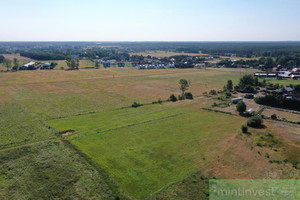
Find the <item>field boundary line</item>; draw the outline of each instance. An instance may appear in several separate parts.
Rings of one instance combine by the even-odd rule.
[[[87,136],[94,135],[107,132],[121,129],[134,126],[143,124],[150,123],[154,121],[163,120],[161,119],[166,119],[179,116],[184,114],[186,113],[177,113],[179,114],[170,115],[165,117],[157,118],[154,119],[141,122],[132,124],[128,124],[123,126],[118,127],[104,130],[90,133],[87,132],[79,133],[76,135],[70,135],[70,137],[73,136],[75,136],[70,139],[72,140]],[[66,139],[68,137],[67,135]]]
[[[101,174],[103,177],[105,181],[116,196],[116,200],[117,199],[125,197],[125,199],[131,199],[130,197],[125,194],[123,190],[118,184],[104,168],[97,162],[87,154],[82,151],[75,145],[71,143],[71,141],[64,139],[59,140],[62,141],[65,146],[66,146],[75,152],[81,157]]]
[[[54,137],[56,138],[50,139],[42,140],[34,142],[28,143],[24,143],[20,142],[19,144],[21,145],[15,146],[11,146],[5,147],[4,145],[4,148],[0,147],[3,149],[0,149],[0,152],[3,152],[15,149],[18,149],[24,147],[31,146],[37,144],[39,144],[45,142],[50,142],[59,141],[59,138],[58,138]]]

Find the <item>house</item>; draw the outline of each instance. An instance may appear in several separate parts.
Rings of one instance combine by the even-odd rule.
[[[205,63],[197,63],[193,66],[196,68],[205,68],[206,67]]]
[[[40,68],[40,70],[47,69],[51,69],[51,63],[41,63],[40,66],[39,70]]]
[[[293,68],[291,71],[292,74],[296,74],[300,75],[300,68]]]
[[[290,78],[291,76],[291,72],[289,71],[279,71],[278,73],[278,77],[285,78]]]
[[[276,77],[276,73],[269,73],[268,72],[267,77]]]
[[[149,64],[147,67],[147,69],[155,69],[156,68],[154,64]]]
[[[287,93],[291,94],[294,90],[294,89],[290,87],[285,87],[287,88],[284,88],[285,93]]]
[[[138,68],[140,70],[146,69],[145,65],[139,65]]]
[[[291,78],[294,80],[300,80],[300,75],[293,74],[292,76],[291,74]]]
[[[294,90],[292,89],[294,88],[288,87],[284,88],[282,88],[274,90],[273,93],[279,94],[285,96],[292,94]]]
[[[175,65],[173,64],[169,64],[168,63],[167,68],[172,69],[170,68],[175,68]]]
[[[258,72],[254,74],[254,76],[259,77],[267,77],[267,73],[264,73]]]
[[[158,69],[164,69],[165,68],[164,64],[160,64],[155,67]]]
[[[35,66],[37,64],[34,62],[30,62],[26,64],[24,64],[21,68],[20,66],[20,70],[26,70],[32,66]]]
[[[103,62],[103,67],[106,68],[110,68],[111,64],[109,62],[105,62],[104,64]]]
[[[137,67],[138,65],[138,63],[132,63],[132,67]]]
[[[231,103],[235,104],[238,103],[238,102],[244,100],[242,99],[244,98],[241,97],[237,98],[231,99]]]
[[[119,68],[125,67],[125,63],[123,62],[119,62],[121,63],[117,63],[118,67],[121,67]]]

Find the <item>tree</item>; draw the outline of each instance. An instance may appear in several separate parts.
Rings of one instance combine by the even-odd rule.
[[[0,55],[0,63],[4,63],[5,59],[6,58],[2,55]]]
[[[8,72],[9,70],[10,69],[12,65],[12,61],[8,59],[5,59],[4,64],[7,69]]]
[[[180,90],[182,91],[182,95],[184,95],[185,91],[189,89],[187,88],[191,85],[190,84],[186,79],[180,79],[179,83],[180,85]]]
[[[191,92],[186,92],[185,94],[185,98],[188,99],[193,99],[193,96]]]
[[[236,110],[240,113],[244,113],[246,111],[246,107],[247,107],[246,105],[243,101],[239,101],[236,106]]]
[[[248,129],[247,125],[243,125],[242,124],[241,129],[243,133],[247,133],[248,131]]]
[[[240,80],[238,86],[240,89],[244,89],[247,85],[253,86],[255,85],[255,81],[252,75],[248,74],[246,75],[244,75]]]
[[[265,64],[265,60],[266,61],[265,57],[261,57],[259,60],[259,64]]]
[[[252,117],[248,120],[247,125],[251,127],[258,128],[262,125],[263,121],[261,117],[255,116],[253,117]]]
[[[227,87],[226,85],[227,90],[231,91],[233,89],[233,85],[232,80],[228,80],[227,83]]]
[[[267,57],[269,58],[266,58],[265,63],[264,63],[266,68],[272,68],[274,65],[275,64],[273,59],[271,57]]]
[[[99,63],[97,59],[95,62],[95,68],[98,69],[99,69]]]
[[[67,66],[68,66],[70,70],[78,70],[79,68],[79,59],[77,58],[78,59],[74,59],[71,57],[67,57],[66,60]]]
[[[212,95],[217,95],[217,94],[216,90],[210,90],[209,94]]]
[[[136,108],[142,106],[142,104],[135,102],[132,104],[133,109],[134,108]]]
[[[79,62],[80,62],[78,58],[75,60],[75,69],[79,70]]]
[[[170,95],[169,99],[171,100],[169,101],[176,102],[177,101],[177,97],[173,94],[171,95]]]
[[[19,63],[17,58],[14,58],[13,61],[13,70],[18,71],[19,69]]]

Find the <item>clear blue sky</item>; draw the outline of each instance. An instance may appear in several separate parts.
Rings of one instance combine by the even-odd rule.
[[[2,0],[0,14],[0,41],[273,41],[300,40],[300,0],[146,0],[24,0]]]

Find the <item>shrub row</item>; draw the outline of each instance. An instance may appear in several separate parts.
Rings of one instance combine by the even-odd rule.
[[[271,106],[272,107],[276,107],[293,110],[300,111],[300,101],[291,99],[288,99],[280,97],[278,98],[274,95],[267,95],[264,97],[257,97],[254,99],[256,103],[263,105]]]

